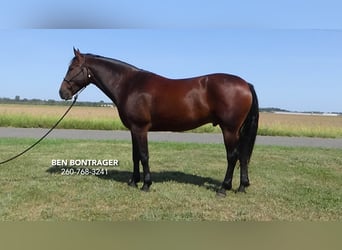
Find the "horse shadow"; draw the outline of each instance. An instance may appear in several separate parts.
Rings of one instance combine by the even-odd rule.
[[[184,184],[188,184],[195,185],[200,187],[204,187],[209,190],[217,191],[218,187],[220,186],[221,182],[215,179],[208,177],[203,177],[198,175],[186,173],[178,171],[161,171],[159,172],[151,172],[154,184],[155,183],[174,182]],[[124,170],[110,169],[112,170],[107,170],[105,174],[100,174],[96,175],[90,174],[84,176],[91,176],[99,178],[105,180],[112,180],[118,182],[124,183],[128,183],[128,180],[131,178],[132,172]],[[86,170],[86,168],[78,168],[67,166],[68,167],[62,166],[64,167],[58,166],[52,166],[45,171],[51,174],[61,174],[64,169],[74,170],[74,173],[79,172],[82,170]],[[143,179],[141,175],[141,180]]]

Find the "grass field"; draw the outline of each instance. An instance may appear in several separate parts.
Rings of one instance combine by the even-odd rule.
[[[342,116],[333,117],[329,116],[314,116],[286,115],[270,113],[260,113],[259,135],[297,136],[332,138],[342,138]],[[39,127],[50,128],[59,118],[65,111],[67,107],[59,106],[0,104],[0,126],[21,127]],[[75,106],[70,112],[64,120],[60,123],[59,128],[88,129],[113,130],[120,130],[125,129],[120,120],[116,109],[107,107],[81,107]],[[194,132],[209,132],[220,133],[219,127],[213,127],[210,123],[192,131]]]
[[[224,177],[226,163],[225,159],[224,146],[219,144],[167,143],[150,143],[150,157],[152,176],[154,182],[149,193],[145,193],[130,187],[126,184],[132,170],[131,153],[131,144],[127,141],[99,141],[48,139],[27,154],[5,165],[0,165],[0,221],[35,221],[39,220],[64,221],[127,221],[158,221],[162,220],[173,221],[324,221],[342,220],[342,163],[341,150],[334,149],[257,146],[252,157],[250,168],[251,185],[245,194],[228,192],[226,198],[216,198],[215,191]],[[99,175],[72,174],[66,175],[62,167],[50,166],[53,159],[67,160],[76,159],[119,159],[119,167],[103,167],[107,171]],[[30,145],[33,139],[12,139],[0,140],[0,159],[5,159]],[[237,168],[232,188],[237,188],[239,170]],[[72,170],[78,172],[79,167]]]
[[[38,127],[48,128],[53,126],[58,119],[63,115],[67,108],[66,106],[29,105],[1,104],[0,107],[0,126],[21,127],[27,128]],[[107,107],[85,107],[75,106],[70,111],[63,121],[60,123],[58,128],[77,129],[89,129],[112,130],[125,129],[120,120],[116,109]]]

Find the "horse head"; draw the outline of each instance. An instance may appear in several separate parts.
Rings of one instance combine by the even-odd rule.
[[[74,48],[74,53],[75,57],[72,60],[69,67],[60,87],[59,93],[61,98],[67,100],[71,99],[73,95],[77,93],[78,91],[87,86],[90,82],[92,76],[90,71],[88,67],[86,65],[86,60],[85,55],[82,54],[79,50]]]

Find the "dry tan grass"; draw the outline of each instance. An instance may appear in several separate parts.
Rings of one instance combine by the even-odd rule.
[[[297,127],[305,127],[340,128],[342,127],[342,116],[333,117],[335,116],[301,115],[295,115],[289,114],[289,115],[269,113],[261,113],[260,114],[260,127],[276,127],[280,126]],[[0,104],[0,114],[22,114],[36,116],[47,116],[56,117],[65,112],[66,106],[33,105]],[[74,106],[68,115],[75,118],[90,119],[94,119],[119,118],[118,113],[116,108],[108,107],[92,107]]]
[[[64,113],[67,108],[66,106],[60,106],[38,105],[28,105],[6,104],[0,104],[0,115],[3,114],[29,115],[35,117],[56,117],[60,116]],[[93,119],[112,119],[119,118],[118,113],[116,108],[108,107],[92,107],[74,106],[70,111],[69,116],[75,118],[88,119],[86,118]]]
[[[332,116],[310,115],[279,114],[269,113],[260,113],[260,128],[259,133],[270,134],[274,132],[283,131],[283,135],[311,136],[334,137],[342,137],[342,116]]]
[[[261,112],[260,115],[259,134],[264,135],[302,136],[335,137],[342,138],[342,116],[335,116],[301,115],[265,113]],[[64,113],[67,108],[66,106],[31,105],[0,104],[0,115],[23,115],[35,118],[52,118],[57,119]],[[93,121],[99,120],[106,121],[119,120],[117,109],[110,107],[86,107],[74,106],[68,115],[68,118]],[[198,131],[205,132],[220,132],[220,128],[213,128],[210,124],[205,127],[209,127],[208,131],[204,129]]]
[[[283,126],[285,125],[291,127],[304,127],[311,128],[309,127],[336,128],[342,128],[342,116],[332,116],[310,115],[279,114],[269,113],[260,113],[260,125],[269,127],[278,126]]]

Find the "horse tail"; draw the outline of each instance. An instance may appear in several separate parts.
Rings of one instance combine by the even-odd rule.
[[[257,134],[259,119],[259,108],[258,99],[254,88],[252,84],[248,84],[252,95],[252,104],[249,112],[240,131],[240,139],[239,148],[240,156],[245,157],[246,157],[247,162],[248,164],[251,157],[255,142]]]

